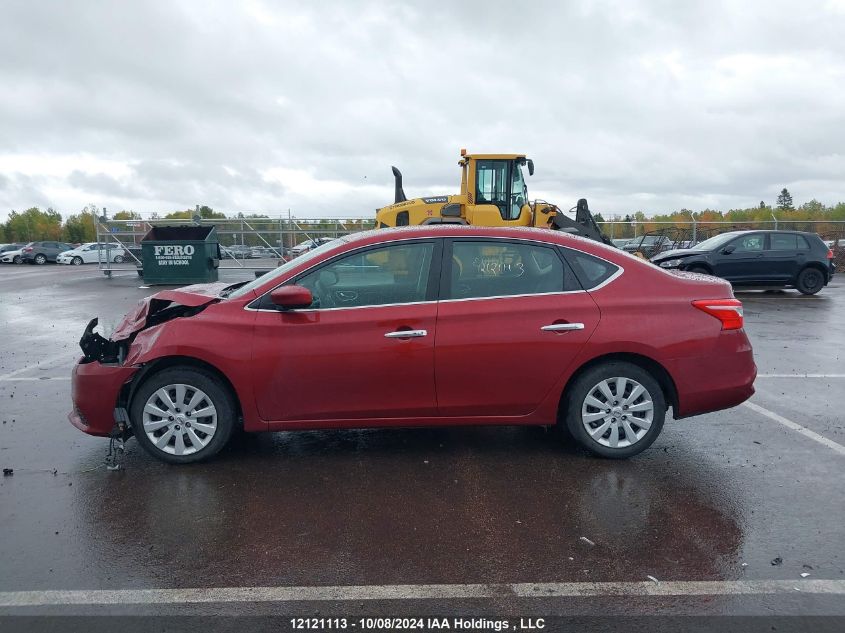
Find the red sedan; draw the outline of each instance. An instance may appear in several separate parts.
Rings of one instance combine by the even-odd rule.
[[[324,245],[251,282],[237,285],[211,284],[164,291],[142,301],[108,340],[93,331],[97,320],[91,321],[80,344],[85,354],[73,370],[73,425],[94,436],[135,437],[150,454],[173,464],[198,461],[216,455],[239,425],[247,432],[339,428],[470,425],[559,425],[592,453],[613,458],[630,457],[650,446],[660,432],[669,406],[677,419],[735,406],[753,395],[756,372],[751,346],[743,328],[742,307],[727,282],[713,277],[666,271],[613,248],[558,232],[535,229],[496,229],[441,225],[359,233]]]

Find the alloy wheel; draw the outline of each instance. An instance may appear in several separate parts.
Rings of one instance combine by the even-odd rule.
[[[147,437],[158,450],[168,454],[180,456],[190,455],[203,449],[212,439],[217,429],[217,409],[207,394],[199,389],[185,384],[171,384],[160,388],[151,394],[144,407],[142,421],[143,429]]]
[[[624,377],[612,377],[603,380],[590,389],[582,404],[581,411],[582,424],[592,440],[603,446],[611,448],[624,448],[634,445],[646,435],[654,419],[654,405],[652,396],[644,386],[635,380]]]

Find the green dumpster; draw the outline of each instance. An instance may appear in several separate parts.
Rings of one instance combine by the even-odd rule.
[[[216,229],[212,226],[155,226],[141,239],[142,263],[142,274],[145,285],[179,285],[214,282],[218,280],[218,270],[220,254]]]

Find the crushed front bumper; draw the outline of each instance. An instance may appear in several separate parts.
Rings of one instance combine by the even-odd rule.
[[[120,392],[123,387],[139,369],[135,367],[103,364],[97,361],[87,362],[82,359],[73,368],[71,386],[73,408],[68,417],[70,423],[87,434],[98,436],[109,436],[116,427],[116,410],[119,405]]]

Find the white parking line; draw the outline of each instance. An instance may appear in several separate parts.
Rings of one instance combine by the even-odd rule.
[[[0,376],[0,381],[7,381],[18,375],[37,368],[45,364],[56,363],[56,366],[67,359],[79,357],[82,353],[77,351],[71,353],[50,357],[37,362],[31,365],[26,366]]]
[[[845,374],[824,374],[810,373],[776,374],[758,374],[756,378],[834,378],[845,378]]]
[[[842,445],[796,423],[772,411],[751,402],[745,402],[744,405],[752,410],[777,422],[809,438],[832,449],[842,455],[845,455],[845,446]]]
[[[484,584],[380,585],[356,586],[257,587],[106,590],[60,590],[0,592],[0,607],[19,607],[73,605],[140,605],[255,602],[398,600],[501,598],[505,596],[524,598],[625,596],[704,596],[792,594],[797,593],[845,595],[845,580],[800,580],[796,580],[596,582]]]

